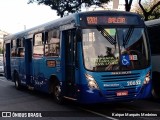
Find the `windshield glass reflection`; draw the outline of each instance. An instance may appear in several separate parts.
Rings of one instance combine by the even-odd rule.
[[[84,62],[86,69],[94,71],[103,71],[122,70],[140,69],[147,66],[149,62],[149,57],[146,39],[143,28],[104,28],[100,27],[102,28],[92,29],[84,29],[83,32],[83,48]]]

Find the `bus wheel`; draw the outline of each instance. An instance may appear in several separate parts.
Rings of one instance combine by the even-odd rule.
[[[20,90],[20,86],[21,88],[20,84],[19,77],[17,73],[15,73],[14,76],[14,80],[16,89]]]
[[[53,86],[53,95],[55,100],[58,104],[62,104],[64,101],[64,99],[61,92],[61,88],[59,83],[57,81]]]

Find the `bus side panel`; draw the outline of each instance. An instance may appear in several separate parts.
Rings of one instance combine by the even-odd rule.
[[[22,84],[26,84],[24,82],[25,76],[24,78],[25,74],[25,62],[24,58],[19,58],[19,76]]]
[[[44,56],[43,55],[38,53],[38,51],[40,51],[44,50],[44,46],[40,46],[39,48],[39,45],[36,49],[36,46],[33,46],[33,53],[32,62],[33,78],[30,82],[32,88],[33,86],[34,88],[34,89],[42,91],[45,91],[45,88],[47,84],[46,85],[47,80],[45,79],[45,75],[44,75],[47,71],[48,73],[48,70],[44,68],[45,63],[46,64],[44,60]]]
[[[57,79],[60,80],[61,80],[62,73],[60,71],[60,58],[48,57],[50,58],[40,57],[38,58],[34,58],[33,61],[33,74],[34,78],[31,83],[34,87],[35,89],[45,92],[49,92],[49,82],[51,75],[56,75]],[[54,62],[55,64],[55,66],[48,66],[50,65],[49,62]]]
[[[44,85],[44,78],[45,80],[44,74],[42,69],[43,63],[44,65],[43,58],[41,57],[34,57],[33,60],[33,74],[34,78],[32,82],[32,86],[33,85],[35,89],[40,89],[38,90],[43,91],[41,87]],[[47,70],[45,69],[45,71],[49,71]]]

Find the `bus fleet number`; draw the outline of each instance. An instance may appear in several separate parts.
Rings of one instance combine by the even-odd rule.
[[[127,86],[141,85],[139,84],[141,84],[141,80],[137,80],[135,81],[127,81]]]

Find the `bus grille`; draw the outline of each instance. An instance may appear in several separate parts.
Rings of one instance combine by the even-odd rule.
[[[135,98],[138,94],[141,88],[139,85],[139,87],[135,85],[134,87],[134,85],[130,86],[124,85],[123,87],[117,86],[110,86],[104,87],[104,89],[106,92],[104,94],[107,99],[128,99]],[[127,81],[131,81],[140,80],[140,73],[132,73],[130,74],[111,75],[101,75],[101,82],[104,84],[110,84],[119,83],[117,84],[126,83]],[[118,91],[128,91],[128,95],[126,96],[117,96],[116,93]]]

